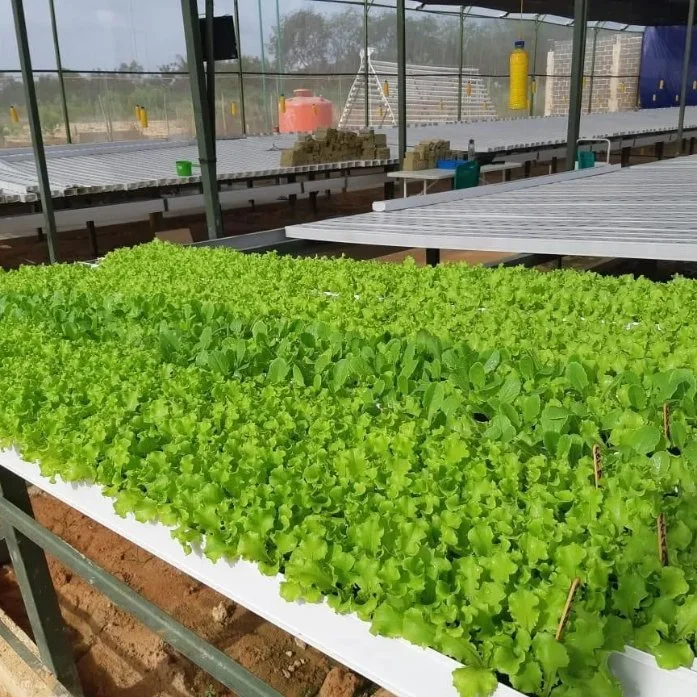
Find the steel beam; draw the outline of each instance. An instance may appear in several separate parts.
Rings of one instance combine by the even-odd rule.
[[[458,58],[458,102],[457,119],[459,123],[462,120],[463,94],[464,60],[464,24],[465,14],[464,6],[461,6],[459,16],[459,35]]]
[[[683,152],[684,145],[683,140],[685,116],[685,112],[687,100],[687,96],[690,64],[692,48],[692,40],[695,15],[695,0],[690,0],[687,22],[682,76],[678,128],[678,144],[681,152]]]
[[[587,113],[592,114],[592,103],[594,88],[594,76],[596,65],[596,56],[599,27],[595,25],[592,48],[591,68],[589,88],[588,106]]]
[[[216,130],[215,82],[214,35],[214,0],[205,0],[205,18],[206,38],[204,51],[206,64],[206,87],[209,115],[210,124],[213,134],[213,147],[215,153],[216,145]]]
[[[276,42],[277,60],[276,70],[278,74],[277,83],[277,87],[279,95],[284,94],[284,83],[283,76],[284,70],[282,38],[281,31],[281,17],[279,0],[276,0],[276,10],[277,32]]]
[[[588,9],[589,0],[574,0],[574,25],[573,50],[570,85],[566,165],[566,170],[574,170],[578,146],[577,142],[579,138],[582,106],[583,87],[587,29]]]
[[[57,259],[56,238],[56,223],[46,159],[35,86],[23,4],[23,0],[12,0],[12,6],[26,105],[31,135],[33,152],[37,170],[44,221],[43,230],[47,238],[49,258],[50,263],[55,263]]]
[[[370,104],[369,83],[370,79],[369,60],[369,7],[368,0],[364,0],[364,84],[365,88],[364,111],[364,124],[367,129],[370,125]]]
[[[41,660],[63,686],[76,696],[83,694],[69,638],[62,618],[43,549],[32,540],[3,518],[3,527],[13,566]],[[0,503],[9,506],[30,523],[39,526],[33,518],[32,508],[25,481],[5,469],[0,467]]]
[[[197,4],[196,0],[181,0],[183,19],[187,50],[187,56],[198,147],[206,215],[208,238],[215,239],[222,237],[224,233],[222,213],[220,205],[217,178],[217,166],[214,143],[214,132],[211,125],[207,99],[205,75],[203,68],[203,57]]]
[[[534,117],[535,105],[535,101],[537,90],[537,65],[539,36],[539,29],[541,22],[539,19],[535,19],[535,25],[533,47],[532,76],[531,87],[531,93],[529,105],[529,115]]]
[[[65,86],[57,27],[54,0],[49,0],[49,6],[54,48],[59,85],[61,103],[67,142],[68,144],[72,144],[72,138],[67,103]]]
[[[252,674],[239,664],[205,641],[113,576],[45,528],[6,498],[0,498],[0,518],[17,530],[18,534],[41,553],[45,550],[86,580],[95,588],[103,593],[119,607],[135,617],[169,644],[231,690],[243,697],[280,697],[279,693]],[[9,476],[17,480],[26,493],[25,483],[15,475],[3,469],[0,479]]]
[[[238,0],[234,0],[234,17],[237,42],[238,58],[237,62],[238,66],[239,91],[240,97],[240,116],[242,129],[242,133],[246,135],[247,131],[245,101],[243,60],[239,14],[239,5]]]
[[[401,162],[406,154],[407,146],[407,112],[406,47],[406,17],[405,0],[397,0],[397,32],[398,54],[397,58],[398,62],[398,156]]]
[[[268,97],[267,88],[266,63],[265,41],[263,25],[263,13],[261,0],[258,0],[258,13],[260,37],[260,49],[262,76],[262,86],[265,124],[266,124],[268,131],[269,113]]]

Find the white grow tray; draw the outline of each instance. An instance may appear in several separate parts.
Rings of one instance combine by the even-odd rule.
[[[370,625],[354,615],[340,615],[327,605],[284,601],[280,595],[281,574],[274,577],[264,576],[253,563],[242,561],[213,563],[198,551],[187,555],[179,543],[171,537],[169,528],[157,523],[138,523],[132,515],[122,518],[114,512],[112,499],[104,496],[98,486],[84,483],[66,483],[59,479],[54,483],[42,476],[38,465],[24,461],[15,450],[0,450],[0,465],[112,531],[333,658],[399,697],[459,697],[452,683],[452,673],[461,664],[433,650],[420,648],[404,640],[375,636],[370,633]],[[610,665],[625,687],[625,697],[697,697],[697,671],[684,669],[673,671],[661,670],[650,655],[629,648],[622,654],[615,654]],[[520,692],[501,684],[494,697],[524,697]]]

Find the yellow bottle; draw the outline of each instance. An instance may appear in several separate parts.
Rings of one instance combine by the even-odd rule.
[[[525,48],[525,43],[523,40],[515,41],[515,48],[510,57],[510,75],[509,98],[509,108],[513,110],[528,110],[528,87],[529,65],[529,56]]]

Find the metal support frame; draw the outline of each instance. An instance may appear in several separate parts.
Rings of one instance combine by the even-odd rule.
[[[240,116],[242,129],[242,133],[246,135],[247,131],[246,118],[245,102],[244,79],[243,58],[241,40],[239,13],[239,4],[238,0],[234,0],[234,18],[237,43],[238,57],[237,61],[238,65],[239,92],[240,94]]]
[[[681,88],[678,127],[678,145],[682,153],[684,146],[683,140],[685,116],[689,76],[689,72],[692,49],[692,39],[695,16],[695,0],[690,0],[687,22]]]
[[[439,249],[434,249],[428,248],[425,250],[426,260],[426,264],[429,266],[434,267],[439,265],[441,258],[441,254]]]
[[[258,0],[258,13],[260,36],[260,51],[262,75],[262,87],[264,110],[264,116],[267,127],[269,120],[269,111],[267,87],[266,64],[266,56],[264,40],[263,18],[262,1]]]
[[[94,258],[97,258],[99,255],[99,251],[98,240],[95,222],[93,221],[86,221],[86,227],[90,243],[91,251]]]
[[[589,90],[587,114],[592,114],[592,103],[594,88],[594,76],[596,65],[596,56],[598,35],[600,28],[596,25],[594,28],[594,32],[592,48],[591,69],[590,75]]]
[[[462,122],[463,92],[464,62],[464,30],[465,10],[464,6],[461,6],[459,16],[459,35],[458,58],[458,103],[457,118],[458,122]]]
[[[57,229],[48,173],[35,86],[23,4],[23,0],[12,0],[12,5],[19,57],[32,142],[32,147],[37,170],[44,221],[43,229],[47,238],[49,258],[50,263],[55,263],[57,259],[56,239]]]
[[[206,213],[207,229],[209,239],[215,239],[223,236],[224,229],[218,189],[214,136],[208,107],[199,22],[197,4],[196,0],[181,0],[191,88],[202,181]]]
[[[135,617],[170,645],[232,691],[244,697],[280,697],[279,693],[233,660],[178,622],[41,525],[33,518],[25,481],[7,470],[0,468],[0,483],[3,495],[0,499],[0,515],[8,532],[8,541],[28,612],[36,614],[36,626],[32,623],[39,647],[44,640],[51,640],[50,651],[41,654],[45,663],[75,695],[82,695],[79,683],[65,684],[67,674],[72,667],[76,681],[77,675],[69,644],[64,635],[64,628],[44,555],[45,550],[82,577],[119,607]],[[67,666],[48,663],[60,656],[69,659]],[[65,676],[61,680],[58,670]]]
[[[367,129],[370,125],[370,102],[369,83],[370,79],[369,56],[369,0],[364,0],[364,86],[365,90],[364,109],[364,124]]]
[[[216,147],[216,111],[215,96],[216,92],[215,87],[215,77],[214,40],[214,0],[205,0],[205,22],[206,36],[205,47],[206,77],[206,86],[210,124],[213,131],[213,147],[215,153]]]
[[[276,10],[277,32],[276,42],[277,62],[276,71],[278,75],[277,80],[277,90],[279,95],[284,94],[284,79],[283,81],[284,66],[282,50],[281,23],[280,5],[278,0],[276,0]]]
[[[397,37],[398,49],[397,53],[398,67],[398,156],[401,162],[404,158],[407,148],[407,97],[406,60],[406,19],[405,0],[397,0]]]
[[[68,635],[62,618],[43,549],[28,535],[16,528],[3,517],[3,528],[13,566],[37,647],[42,661],[64,687],[76,696],[83,694]],[[38,526],[33,517],[32,507],[24,480],[0,467],[0,504],[10,507],[32,524]]]
[[[68,144],[72,144],[72,138],[67,104],[64,78],[58,34],[54,0],[49,0],[50,17],[58,78],[61,103],[67,142]]]
[[[567,141],[566,169],[572,172],[575,168],[582,108],[584,70],[586,47],[587,25],[589,0],[574,0],[574,25],[573,50],[570,85],[569,107]]]
[[[537,65],[538,51],[539,29],[542,22],[538,19],[535,19],[535,25],[533,47],[532,76],[531,83],[531,93],[529,103],[529,116],[534,116],[536,92],[537,92]]]

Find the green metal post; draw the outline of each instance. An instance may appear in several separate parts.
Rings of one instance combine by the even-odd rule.
[[[591,70],[589,88],[588,107],[587,111],[590,115],[592,112],[592,103],[594,88],[594,76],[596,65],[596,57],[597,43],[599,28],[596,24],[594,28],[594,34],[592,47]]]
[[[264,114],[266,130],[269,130],[269,110],[267,90],[266,67],[265,47],[264,42],[263,19],[262,5],[261,0],[258,0],[258,11],[260,34],[261,62],[262,64],[262,86],[263,94]]]
[[[19,507],[0,497],[0,517],[19,532],[29,543],[44,549],[87,581],[92,586],[104,594],[119,607],[135,617],[169,644],[235,693],[245,697],[280,697],[278,692],[250,673],[242,666],[205,641],[144,598],[24,513]]]
[[[695,16],[695,0],[690,0],[686,30],[687,29],[684,53],[680,102],[678,129],[678,140],[680,151],[683,152],[683,140],[685,116],[689,75],[692,47],[692,39]]]
[[[59,87],[66,137],[68,144],[72,144],[72,138],[70,126],[69,115],[67,105],[66,94],[60,49],[55,11],[54,0],[49,0],[49,6],[51,23],[55,56],[59,83]]]
[[[69,638],[62,618],[43,549],[3,519],[3,527],[12,562],[34,637],[42,662],[55,676],[62,685],[76,696],[83,694]],[[32,508],[24,480],[0,467],[0,500],[3,504],[8,502],[34,524]]]
[[[199,26],[197,0],[181,0],[184,27],[187,51],[187,57],[198,146],[208,234],[209,240],[223,237],[224,229],[218,189],[216,159],[214,144],[214,132],[211,127],[210,114],[208,107],[205,75],[203,67],[203,51]]]
[[[459,23],[459,36],[458,59],[459,68],[458,75],[458,103],[457,118],[458,122],[462,121],[463,101],[463,88],[464,66],[464,21],[465,17],[464,10],[464,6],[460,6]]]
[[[574,0],[574,26],[573,49],[571,72],[567,140],[566,169],[571,171],[575,170],[575,165],[579,138],[582,107],[583,78],[586,48],[588,8],[588,0]]]
[[[284,94],[284,83],[283,78],[284,66],[282,50],[281,23],[279,0],[276,0],[276,10],[277,32],[276,43],[277,59],[278,85],[278,95]]]
[[[239,9],[238,0],[234,0],[234,13],[237,39],[238,59],[239,92],[240,94],[240,116],[242,124],[242,131],[244,135],[247,132],[244,84],[243,59],[241,40],[241,35],[239,19]]]
[[[538,17],[535,21],[535,25],[533,47],[532,76],[532,82],[529,111],[530,117],[534,116],[536,92],[537,92],[537,63],[538,51],[539,29],[541,22]]]
[[[400,161],[404,158],[407,148],[407,100],[406,87],[407,83],[406,76],[406,19],[405,0],[397,0],[397,18],[398,66],[398,153]]]
[[[26,26],[26,22],[23,4],[23,0],[12,0],[12,5],[17,42],[27,110],[32,140],[32,144],[39,182],[41,203],[44,219],[44,232],[47,238],[49,258],[50,263],[55,263],[57,259],[56,248],[56,224],[45,153],[32,66]]]
[[[214,35],[214,0],[206,0],[205,5],[205,19],[206,35],[205,50],[206,72],[206,85],[210,125],[213,132],[213,141],[214,153],[217,145],[216,140],[216,116],[215,83]]]
[[[369,69],[369,0],[364,0],[364,44],[363,48],[364,52],[364,85],[365,89],[364,110],[364,124],[367,129],[370,125],[370,99],[369,80],[370,80]]]

